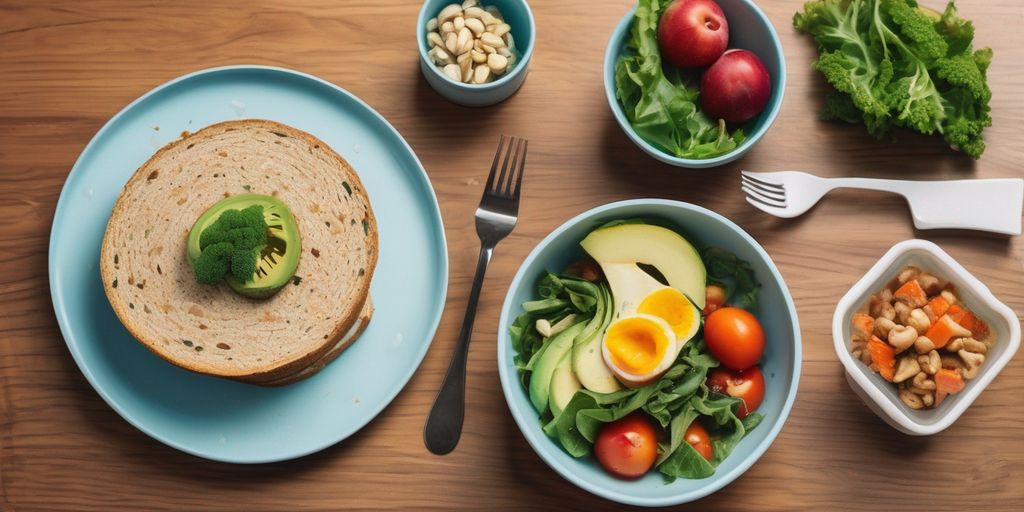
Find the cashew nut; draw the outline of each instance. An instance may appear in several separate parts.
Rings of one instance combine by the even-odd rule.
[[[928,354],[919,356],[918,361],[923,371],[929,375],[933,375],[939,371],[943,366],[943,362],[939,354],[936,350],[931,350]]]
[[[894,320],[896,317],[896,312],[892,303],[888,302],[882,302],[878,308],[879,312],[877,316],[890,320]]]
[[[880,338],[884,340],[888,339],[889,331],[897,326],[892,320],[883,317],[875,318],[874,328],[875,334]]]
[[[880,301],[885,302],[892,302],[893,294],[892,289],[888,288],[883,288],[876,296]]]
[[[890,307],[892,307],[891,300],[885,300],[877,295],[872,298],[869,310],[869,314],[874,317],[886,316],[882,314],[883,312],[883,308]]]
[[[955,353],[963,349],[963,342],[964,338],[956,338],[951,341],[944,347],[946,351]]]
[[[961,370],[965,368],[963,361],[958,357],[954,355],[946,354],[942,354],[940,357],[941,368],[948,369],[957,370]]]
[[[913,308],[903,302],[897,301],[893,306],[896,315],[896,319],[902,324],[906,325],[909,318],[911,312]]]
[[[987,354],[988,346],[984,343],[973,338],[967,338],[963,340],[963,349],[970,352],[981,354]]]
[[[934,350],[934,343],[930,339],[925,336],[919,336],[915,342],[915,349],[918,354],[926,354]]]
[[[921,396],[921,397],[925,407],[931,407],[934,403],[934,396],[931,392],[927,394]]]
[[[914,344],[918,337],[918,334],[916,330],[907,326],[897,325],[888,332],[888,343],[899,351],[905,350]]]
[[[958,354],[965,364],[965,369],[961,372],[965,379],[972,379],[976,377],[980,369],[981,364],[985,361],[985,355],[969,352],[965,350],[960,350]]]
[[[923,272],[917,276],[918,283],[929,296],[933,295],[939,292],[942,284],[939,278],[926,272]]]
[[[909,317],[905,324],[915,329],[918,333],[923,334],[928,330],[931,325],[931,321],[921,308],[910,310]]]
[[[898,383],[905,381],[918,374],[921,370],[918,362],[915,357],[904,357],[900,359],[898,367],[893,378],[893,382]]]
[[[947,289],[941,291],[939,295],[947,302],[951,305],[956,304],[958,301],[956,296],[951,290]]]
[[[924,372],[921,372],[914,376],[912,383],[913,387],[925,390],[934,390],[936,386],[935,382],[927,377],[929,376]]]
[[[916,267],[908,266],[899,273],[897,277],[898,284],[903,284],[919,275],[922,271]]]
[[[545,319],[541,318],[535,322],[535,328],[538,333],[542,336],[546,338],[551,336],[551,325],[549,321]]]
[[[903,403],[912,409],[921,409],[924,407],[924,403],[922,399],[917,395],[908,390],[901,390],[899,393],[899,397]]]

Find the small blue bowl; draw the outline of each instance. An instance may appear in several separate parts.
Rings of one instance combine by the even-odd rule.
[[[636,133],[626,116],[622,106],[616,97],[614,72],[617,59],[626,49],[626,43],[629,38],[636,7],[632,9],[618,24],[609,41],[604,60],[604,87],[609,104],[618,123],[629,138],[646,153],[661,161],[678,167],[695,168],[705,168],[719,166],[739,158],[757,143],[775,121],[782,104],[786,80],[785,60],[781,42],[771,22],[761,9],[751,0],[716,0],[726,16],[729,26],[729,49],[739,48],[751,51],[761,59],[771,76],[771,96],[764,110],[755,121],[744,142],[731,152],[708,159],[695,159],[681,158],[647,142]]]
[[[505,397],[513,417],[529,443],[545,462],[570,482],[594,494],[625,504],[643,506],[669,506],[696,500],[717,491],[741,475],[767,450],[785,423],[796,396],[800,372],[801,356],[800,330],[795,307],[782,277],[766,252],[752,237],[731,221],[714,212],[688,203],[654,199],[640,199],[612,203],[597,207],[572,218],[543,239],[527,257],[515,276],[504,302],[499,325],[497,354],[500,380]],[[592,456],[576,459],[563,450],[556,440],[547,437],[518,375],[508,330],[511,323],[522,311],[521,303],[535,299],[535,283],[548,270],[559,271],[583,256],[579,242],[593,229],[611,220],[641,218],[661,221],[677,227],[695,243],[723,247],[750,263],[761,286],[758,315],[768,342],[760,364],[766,380],[766,395],[758,411],[764,415],[764,421],[747,435],[709,478],[696,480],[678,479],[667,485],[659,472],[653,470],[638,480],[625,480],[613,477],[602,469]]]
[[[452,102],[465,106],[476,107],[492,105],[505,100],[517,91],[525,81],[533,50],[535,38],[535,23],[531,9],[525,0],[481,0],[481,6],[494,6],[498,8],[505,20],[509,24],[518,57],[512,69],[497,80],[484,84],[467,84],[451,80],[432,62],[427,53],[430,49],[426,39],[427,32],[426,25],[430,19],[437,16],[444,7],[450,4],[463,2],[454,0],[426,0],[421,9],[417,21],[416,34],[420,57],[420,67],[425,78],[432,88],[442,96]]]

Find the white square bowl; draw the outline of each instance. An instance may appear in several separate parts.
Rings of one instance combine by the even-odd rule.
[[[854,285],[838,303],[833,320],[833,340],[836,353],[845,368],[847,380],[851,387],[871,410],[893,427],[909,435],[930,435],[940,432],[957,420],[1013,357],[1020,345],[1020,322],[1012,310],[993,296],[989,289],[934,243],[913,239],[896,244]],[[850,354],[852,317],[870,298],[908,265],[913,265],[948,281],[955,286],[959,300],[978,317],[987,323],[996,340],[990,349],[977,377],[967,382],[965,389],[959,393],[948,396],[939,407],[928,409],[914,410],[903,404],[898,397],[897,388]]]

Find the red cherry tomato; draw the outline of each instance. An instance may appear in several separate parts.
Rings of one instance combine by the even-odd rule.
[[[755,365],[762,356],[765,345],[765,337],[763,329],[757,319],[750,313],[742,308],[734,307],[725,307],[713,312],[706,318],[704,326],[704,336],[711,353],[728,368],[736,370],[746,369]]]
[[[755,366],[744,370],[734,371],[720,368],[712,371],[707,380],[708,387],[713,391],[733,397],[740,398],[743,402],[737,414],[738,418],[743,419],[751,412],[757,409],[763,400],[765,392],[765,382],[763,374],[759,368]]]
[[[695,421],[688,428],[684,434],[684,440],[689,444],[706,460],[711,461],[713,456],[713,448],[709,434],[701,424]]]
[[[702,313],[706,316],[723,307],[726,299],[727,291],[723,286],[716,284],[709,284],[706,288],[706,297],[705,306]]]
[[[595,455],[602,466],[613,475],[626,478],[637,478],[645,474],[653,465],[657,457],[657,442],[655,428],[642,412],[634,412],[624,418],[605,424],[598,434],[594,447]]]

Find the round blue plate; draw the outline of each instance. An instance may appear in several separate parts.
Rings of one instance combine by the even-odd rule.
[[[170,446],[201,457],[234,463],[260,463],[290,459],[313,453],[347,438],[374,418],[396,396],[417,369],[436,331],[447,292],[447,253],[441,216],[429,179],[411,148],[386,120],[355,96],[321,79],[290,70],[252,66],[208,69],[175,79],[147,93],[114,116],[88,144],[72,170],[61,193],[52,228],[49,255],[49,277],[53,304],[65,341],[83,374],[108,404],[140,430]],[[196,374],[171,366],[135,341],[119,322],[106,299],[100,279],[98,252],[113,204],[132,173],[159,148],[186,130],[193,131],[217,122],[241,118],[265,118],[306,130],[329,144],[355,167],[369,194],[379,226],[380,258],[370,287],[376,310],[370,324],[357,342],[316,376],[282,388],[264,388]]]

